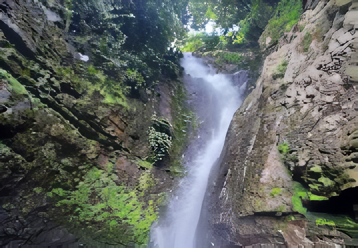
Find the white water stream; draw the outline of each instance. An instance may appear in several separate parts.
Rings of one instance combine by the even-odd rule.
[[[207,128],[205,137],[196,137],[202,139],[199,151],[190,151],[193,157],[190,162],[186,165],[188,173],[182,180],[171,198],[167,212],[152,229],[151,238],[155,248],[195,248],[195,236],[204,197],[210,172],[214,164],[219,157],[224,145],[225,137],[231,120],[242,101],[241,97],[246,85],[246,82],[240,87],[234,84],[232,75],[216,74],[207,66],[203,64],[202,60],[192,56],[191,54],[185,54],[180,64],[184,67],[184,73],[190,74],[190,81],[196,84],[196,87],[206,87],[204,94],[210,94],[204,99],[209,99],[207,102],[201,103],[199,116],[210,116],[213,118],[205,118],[211,122],[204,126]]]

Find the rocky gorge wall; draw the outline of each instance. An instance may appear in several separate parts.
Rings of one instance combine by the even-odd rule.
[[[354,206],[357,202],[357,184],[358,180],[357,167],[357,107],[358,97],[356,89],[357,77],[357,54],[358,2],[328,0],[306,2],[305,10],[298,24],[281,38],[278,44],[271,46],[269,37],[262,37],[260,41],[263,50],[272,49],[270,54],[266,57],[261,75],[256,83],[256,87],[248,96],[232,120],[221,157],[209,183],[203,214],[209,221],[208,234],[203,234],[208,243],[219,247],[299,247],[333,247],[354,242],[358,228],[354,221]],[[332,213],[346,215],[343,221],[332,218]]]
[[[175,109],[181,108],[184,93],[180,82],[162,73],[155,87],[139,90],[133,84],[143,84],[143,79],[136,70],[127,69],[119,58],[113,59],[109,55],[115,55],[117,43],[113,42],[110,53],[106,54],[106,43],[101,42],[109,37],[100,27],[101,19],[86,21],[82,18],[92,11],[101,14],[101,18],[110,19],[113,8],[104,1],[83,1],[83,8],[77,9],[76,18],[72,19],[73,10],[70,1],[0,0],[0,206],[0,247],[4,246],[13,240],[36,246],[59,245],[77,240],[75,236],[68,234],[60,225],[75,231],[79,236],[93,232],[91,225],[100,230],[93,238],[116,244],[123,242],[133,243],[139,240],[145,244],[151,222],[155,219],[157,208],[163,200],[163,194],[172,187],[175,172],[166,166],[168,158],[158,167],[154,167],[151,158],[153,151],[148,139],[149,130],[166,137],[175,133],[176,123],[183,113]],[[114,216],[107,218],[100,214],[110,212],[117,207],[123,210],[123,206],[97,206],[101,211],[89,217],[84,215],[96,212],[95,208],[84,210],[101,202],[105,190],[117,189],[119,194],[128,199],[127,194],[131,194],[132,204],[137,204],[138,216],[146,214],[148,223],[143,223],[139,234],[131,233],[128,228],[125,234],[114,236],[110,232],[123,233],[123,225],[134,226]],[[59,201],[71,195],[75,205],[59,205]],[[89,196],[81,203],[70,191]],[[83,193],[79,187],[82,183],[89,183],[86,187],[92,191]],[[79,207],[74,215],[70,215],[74,206]],[[129,57],[128,51],[120,54]],[[118,220],[108,225],[113,218]],[[177,125],[187,126],[179,121]],[[181,143],[175,148],[180,150]]]

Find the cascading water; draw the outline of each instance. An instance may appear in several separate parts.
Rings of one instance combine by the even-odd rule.
[[[233,115],[240,105],[242,101],[241,97],[246,85],[234,85],[233,79],[233,75],[216,74],[208,66],[204,65],[201,59],[195,57],[190,54],[185,54],[180,64],[184,67],[184,71],[187,75],[184,79],[189,92],[193,95],[193,100],[197,115],[202,122],[197,141],[194,150],[190,146],[186,153],[190,158],[186,159],[187,176],[181,180],[176,191],[170,201],[166,214],[152,230],[151,237],[152,242],[155,248],[195,248],[195,235],[197,227],[210,172],[215,162],[219,157],[223,147],[227,130]]]

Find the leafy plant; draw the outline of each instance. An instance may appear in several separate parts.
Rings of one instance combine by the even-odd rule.
[[[20,83],[6,71],[2,69],[0,69],[0,80],[4,80],[8,82],[9,84],[8,83],[9,90],[16,94],[20,95],[22,94],[26,94],[28,93],[24,86]]]
[[[245,43],[256,43],[272,15],[273,14],[273,10],[271,6],[261,0],[251,0],[251,6],[250,11],[245,18],[240,21],[238,25],[240,27],[239,31],[232,42],[238,44]]]
[[[172,138],[170,128],[170,124],[167,120],[163,119],[157,119],[154,115],[152,118],[153,122],[153,126],[149,127],[148,133],[148,137],[149,143],[152,149],[153,155],[153,160],[155,161],[162,160],[168,153],[172,145]]]
[[[265,29],[262,37],[265,38],[270,37],[271,40],[269,45],[277,43],[278,39],[285,33],[283,32],[289,32],[295,24],[297,24],[302,13],[302,2],[298,0],[281,0],[278,4],[274,13],[273,17],[269,20],[268,24]]]
[[[182,46],[181,50],[185,52],[206,51],[213,51],[219,43],[220,41],[220,37],[213,33],[214,34],[209,34],[202,32],[200,33],[194,34],[190,34],[188,38],[183,41],[184,45]]]
[[[279,144],[278,149],[279,153],[283,154],[284,155],[288,154],[290,151],[290,149],[288,143],[284,142],[284,143]]]

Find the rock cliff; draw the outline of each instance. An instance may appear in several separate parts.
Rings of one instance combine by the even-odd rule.
[[[270,45],[270,37],[260,37],[261,48],[268,53],[255,89],[251,92],[233,118],[226,139],[226,143],[216,170],[213,174],[204,205],[209,223],[209,234],[205,237],[216,247],[236,247],[267,244],[267,247],[335,247],[356,237],[357,225],[351,220],[355,218],[353,207],[358,203],[356,199],[358,182],[357,166],[357,107],[358,97],[356,89],[357,77],[357,5],[356,1],[322,1],[306,2],[305,11],[298,24],[275,45]],[[334,218],[335,214],[343,214],[344,222]]]
[[[13,240],[19,240],[23,243],[44,246],[56,239],[52,245],[60,245],[77,239],[64,231],[63,226],[81,236],[87,236],[110,243],[145,243],[151,222],[155,219],[158,207],[165,197],[165,192],[171,188],[174,177],[180,170],[167,167],[168,158],[167,154],[170,147],[173,155],[179,153],[185,139],[181,130],[187,126],[188,112],[182,105],[185,94],[180,82],[175,79],[181,71],[177,63],[179,54],[173,52],[165,57],[158,51],[167,49],[162,39],[163,48],[150,48],[150,44],[138,44],[149,48],[148,54],[139,52],[124,40],[133,38],[122,25],[132,18],[129,11],[134,3],[130,1],[118,6],[110,1],[55,1],[0,0],[0,173],[0,247],[4,246]],[[126,210],[110,197],[122,197],[121,202],[134,207],[122,216],[113,216],[113,209]],[[146,222],[141,222],[136,231],[131,229],[143,215]],[[149,31],[143,30],[142,35],[148,35]],[[131,22],[133,31],[137,26]],[[152,166],[158,160],[157,166]]]

